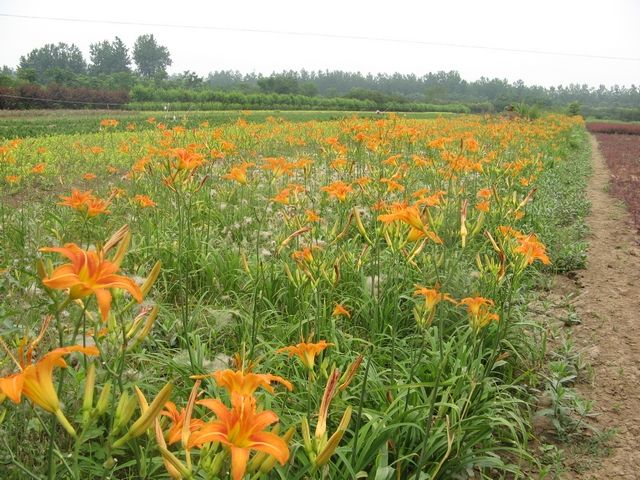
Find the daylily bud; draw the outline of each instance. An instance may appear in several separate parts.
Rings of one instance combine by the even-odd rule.
[[[134,386],[134,388],[136,395],[138,403],[143,414],[148,410],[149,406],[144,395],[140,389],[136,386]]]
[[[244,252],[241,252],[241,256],[242,264],[244,271],[248,274],[250,274],[250,269],[247,258]]]
[[[40,279],[44,279],[48,277],[44,262],[40,259],[36,262],[36,270]]]
[[[75,438],[77,436],[75,430],[66,418],[63,413],[61,409],[57,409],[54,413],[56,417],[60,423],[71,436]]]
[[[470,234],[470,237],[474,237],[480,230],[482,227],[484,223],[485,216],[484,212],[481,212],[478,217],[474,226]]]
[[[466,199],[462,202],[461,211],[461,225],[460,229],[461,243],[463,249],[466,245],[466,238],[468,234],[466,225],[467,207],[467,201]]]
[[[192,389],[190,395],[186,408],[185,412],[185,416],[183,422],[183,426],[181,434],[181,441],[184,448],[187,448],[188,443],[191,432],[190,428],[191,424],[191,419],[196,400],[197,400],[198,392],[201,382],[201,380],[196,380]]]
[[[107,253],[121,241],[129,232],[129,226],[125,224],[124,226],[123,226],[110,237],[104,245],[102,249],[103,253]]]
[[[335,236],[334,240],[336,241],[340,240],[345,237],[348,233],[349,228],[351,224],[354,215],[353,210],[352,210],[343,229],[340,233]]]
[[[150,290],[153,285],[158,278],[161,267],[161,262],[157,261],[154,265],[149,275],[143,283],[141,287],[140,287],[143,297],[146,297]]]
[[[164,437],[164,435],[157,417],[155,418],[155,435],[165,467],[170,476],[174,479],[180,479],[191,476],[191,471],[172,453],[168,449]]]
[[[85,425],[87,424],[90,418],[91,410],[93,406],[93,401],[95,382],[95,376],[96,376],[94,363],[91,363],[88,368],[85,380],[83,403],[82,409],[83,411],[82,418]]]
[[[260,451],[255,454],[253,458],[249,463],[247,467],[247,471],[254,472],[259,469],[262,465],[271,455],[265,452],[260,452]],[[274,426],[270,433],[278,435],[280,431],[280,424]]]
[[[127,226],[127,230],[124,234],[122,238],[119,242],[118,248],[114,257],[112,261],[117,267],[119,267],[129,246],[132,235],[130,231],[129,232]]]
[[[501,250],[498,246],[491,234],[487,229],[486,231],[485,229],[484,234],[490,241],[492,245],[492,246],[496,252],[500,252]]]
[[[313,447],[311,437],[309,424],[307,418],[303,416],[301,423],[301,427],[303,439],[304,447],[309,456],[313,451]]]
[[[138,346],[149,334],[157,317],[159,311],[159,307],[155,306],[147,318],[143,327],[137,335],[132,343],[128,346],[127,350],[131,350]]]
[[[338,428],[335,433],[331,436],[323,450],[318,455],[315,461],[315,467],[321,467],[328,462],[342,439],[350,421],[352,413],[352,407],[348,406],[344,413]]]
[[[328,410],[331,402],[336,392],[340,375],[340,371],[338,369],[334,369],[327,382],[321,403],[315,434],[316,439],[320,440],[326,433]]]
[[[134,423],[125,435],[113,443],[113,448],[117,448],[125,444],[129,439],[137,437],[145,433],[153,421],[160,412],[169,398],[171,394],[173,386],[171,383],[167,383],[148,407],[146,407],[146,400],[141,392],[137,392],[141,409],[143,411],[141,416]]]
[[[136,407],[136,401],[135,397],[130,397],[126,391],[121,394],[116,410],[112,433],[114,436],[132,417]]]
[[[105,413],[109,407],[110,403],[111,395],[110,396],[111,390],[111,383],[107,382],[103,387],[100,395],[96,404],[96,410],[99,416]]]
[[[366,230],[363,223],[359,212],[357,208],[353,208],[353,212],[356,223],[357,228],[359,232],[364,238],[368,244],[372,245],[373,243],[367,234]]]
[[[349,368],[345,374],[341,379],[342,381],[339,388],[339,392],[344,391],[354,379],[357,372],[364,359],[363,355],[359,355],[354,361]]]
[[[226,459],[227,455],[226,451],[222,450],[216,454],[212,461],[208,471],[212,476],[212,477],[216,477],[222,468]]]
[[[274,467],[277,460],[273,455],[269,455],[262,463],[259,468],[261,473],[269,473]],[[285,434],[282,438],[288,444],[295,433],[295,427],[291,427]]]

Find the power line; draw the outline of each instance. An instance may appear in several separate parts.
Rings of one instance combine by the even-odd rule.
[[[368,36],[345,34],[335,34],[320,32],[307,32],[282,30],[197,25],[158,23],[118,21],[89,19],[37,16],[0,13],[0,17],[83,23],[150,27],[207,30],[240,33],[252,33],[335,39],[343,39],[361,41],[371,41],[432,46],[452,48],[497,51],[502,52],[570,57],[640,62],[640,57],[628,57],[599,55],[528,49],[521,49],[502,47],[427,41],[386,37]]]
[[[63,103],[72,104],[97,105],[115,106],[126,105],[126,103],[108,102],[92,102],[80,101],[62,100],[47,98],[32,97],[16,95],[4,94],[0,94],[0,97],[29,100],[39,101],[46,102]]]

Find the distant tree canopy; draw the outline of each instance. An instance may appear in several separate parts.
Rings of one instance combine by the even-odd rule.
[[[119,37],[116,36],[113,42],[104,41],[90,45],[90,56],[91,64],[89,68],[90,73],[97,75],[103,74],[108,75],[123,72],[130,72],[131,59],[126,46]]]
[[[87,73],[87,65],[79,48],[74,44],[58,43],[57,45],[53,44],[47,44],[43,47],[34,49],[28,54],[20,58],[20,62],[18,68],[18,75],[23,78],[42,83],[64,83],[65,80],[75,75]]]
[[[152,34],[146,34],[138,37],[134,45],[133,52],[133,57],[140,75],[145,78],[166,78],[167,74],[166,68],[172,64],[172,62],[169,51],[167,47],[159,45]]]
[[[332,103],[323,100],[340,100],[341,105],[375,109],[379,105],[397,109],[442,108],[453,105],[474,112],[494,112],[518,106],[533,106],[540,110],[551,110],[625,120],[640,120],[640,85],[600,87],[595,88],[581,83],[548,87],[526,84],[521,80],[511,82],[505,79],[484,77],[471,81],[463,79],[457,71],[430,72],[423,75],[394,73],[364,74],[360,72],[289,70],[266,75],[228,70],[213,71],[205,78],[190,70],[168,75],[167,68],[173,63],[168,48],[159,44],[153,34],[139,35],[130,51],[119,37],[90,44],[90,63],[88,67],[79,48],[73,44],[48,44],[21,57],[16,71],[6,66],[0,70],[0,88],[19,90],[26,85],[34,84],[127,93],[134,102],[210,102],[232,106],[244,105],[243,101],[265,108],[274,102],[278,95],[296,97],[291,102],[319,108]],[[137,68],[132,72],[132,59]]]

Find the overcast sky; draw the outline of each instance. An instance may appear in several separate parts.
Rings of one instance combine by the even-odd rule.
[[[200,0],[165,1],[129,0],[0,0],[0,14],[8,14],[146,23],[216,27],[230,30],[198,29],[89,23],[0,17],[0,65],[16,66],[21,55],[47,43],[65,42],[78,44],[88,61],[89,44],[118,36],[131,48],[138,34],[153,33],[161,44],[168,47],[173,61],[170,73],[191,70],[203,75],[211,71],[226,69],[265,73],[290,69],[359,71],[365,73],[394,72],[423,74],[440,70],[458,70],[464,79],[474,80],[482,76],[503,78],[547,86],[574,83],[597,85],[640,85],[640,0],[450,0],[446,1],[370,0],[325,0],[321,1],[287,0]],[[448,44],[630,58],[636,60],[619,60],[503,51],[481,48],[461,48],[430,43]],[[406,40],[402,42],[345,38],[349,36]],[[246,32],[251,29],[275,32]]]

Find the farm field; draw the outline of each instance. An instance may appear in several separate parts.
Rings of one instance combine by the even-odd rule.
[[[596,138],[612,175],[611,180],[611,194],[625,203],[637,228],[640,229],[640,124],[593,123],[589,123],[587,128]]]
[[[344,119],[356,115],[361,118],[376,117],[375,113],[335,111],[277,111],[273,110],[247,111],[230,110],[226,111],[148,111],[140,112],[125,110],[0,110],[0,139],[8,139],[39,136],[48,136],[60,134],[93,133],[99,130],[101,121],[105,118],[117,119],[119,123],[113,131],[124,132],[134,128],[139,131],[157,128],[156,123],[161,123],[170,128],[176,127],[193,128],[200,126],[205,122],[212,126],[236,121],[239,117],[250,123],[263,122],[269,118],[276,117],[290,121],[316,121]],[[401,113],[402,118],[419,119],[428,119],[449,116],[449,113]],[[150,118],[154,118],[158,122],[146,122]]]
[[[8,478],[378,478],[527,478],[528,472],[547,468],[529,453],[531,411],[538,395],[554,391],[563,381],[545,369],[546,331],[534,319],[529,308],[547,274],[585,267],[585,189],[591,150],[581,118],[548,114],[536,120],[470,116],[414,118],[389,114],[367,117],[331,113],[230,113],[228,118],[189,116],[173,124],[160,115],[70,114],[67,134],[0,141],[0,320],[2,328],[0,375],[0,462]],[[547,413],[565,433],[579,428],[558,406]],[[11,121],[30,123],[32,118],[11,117]]]

